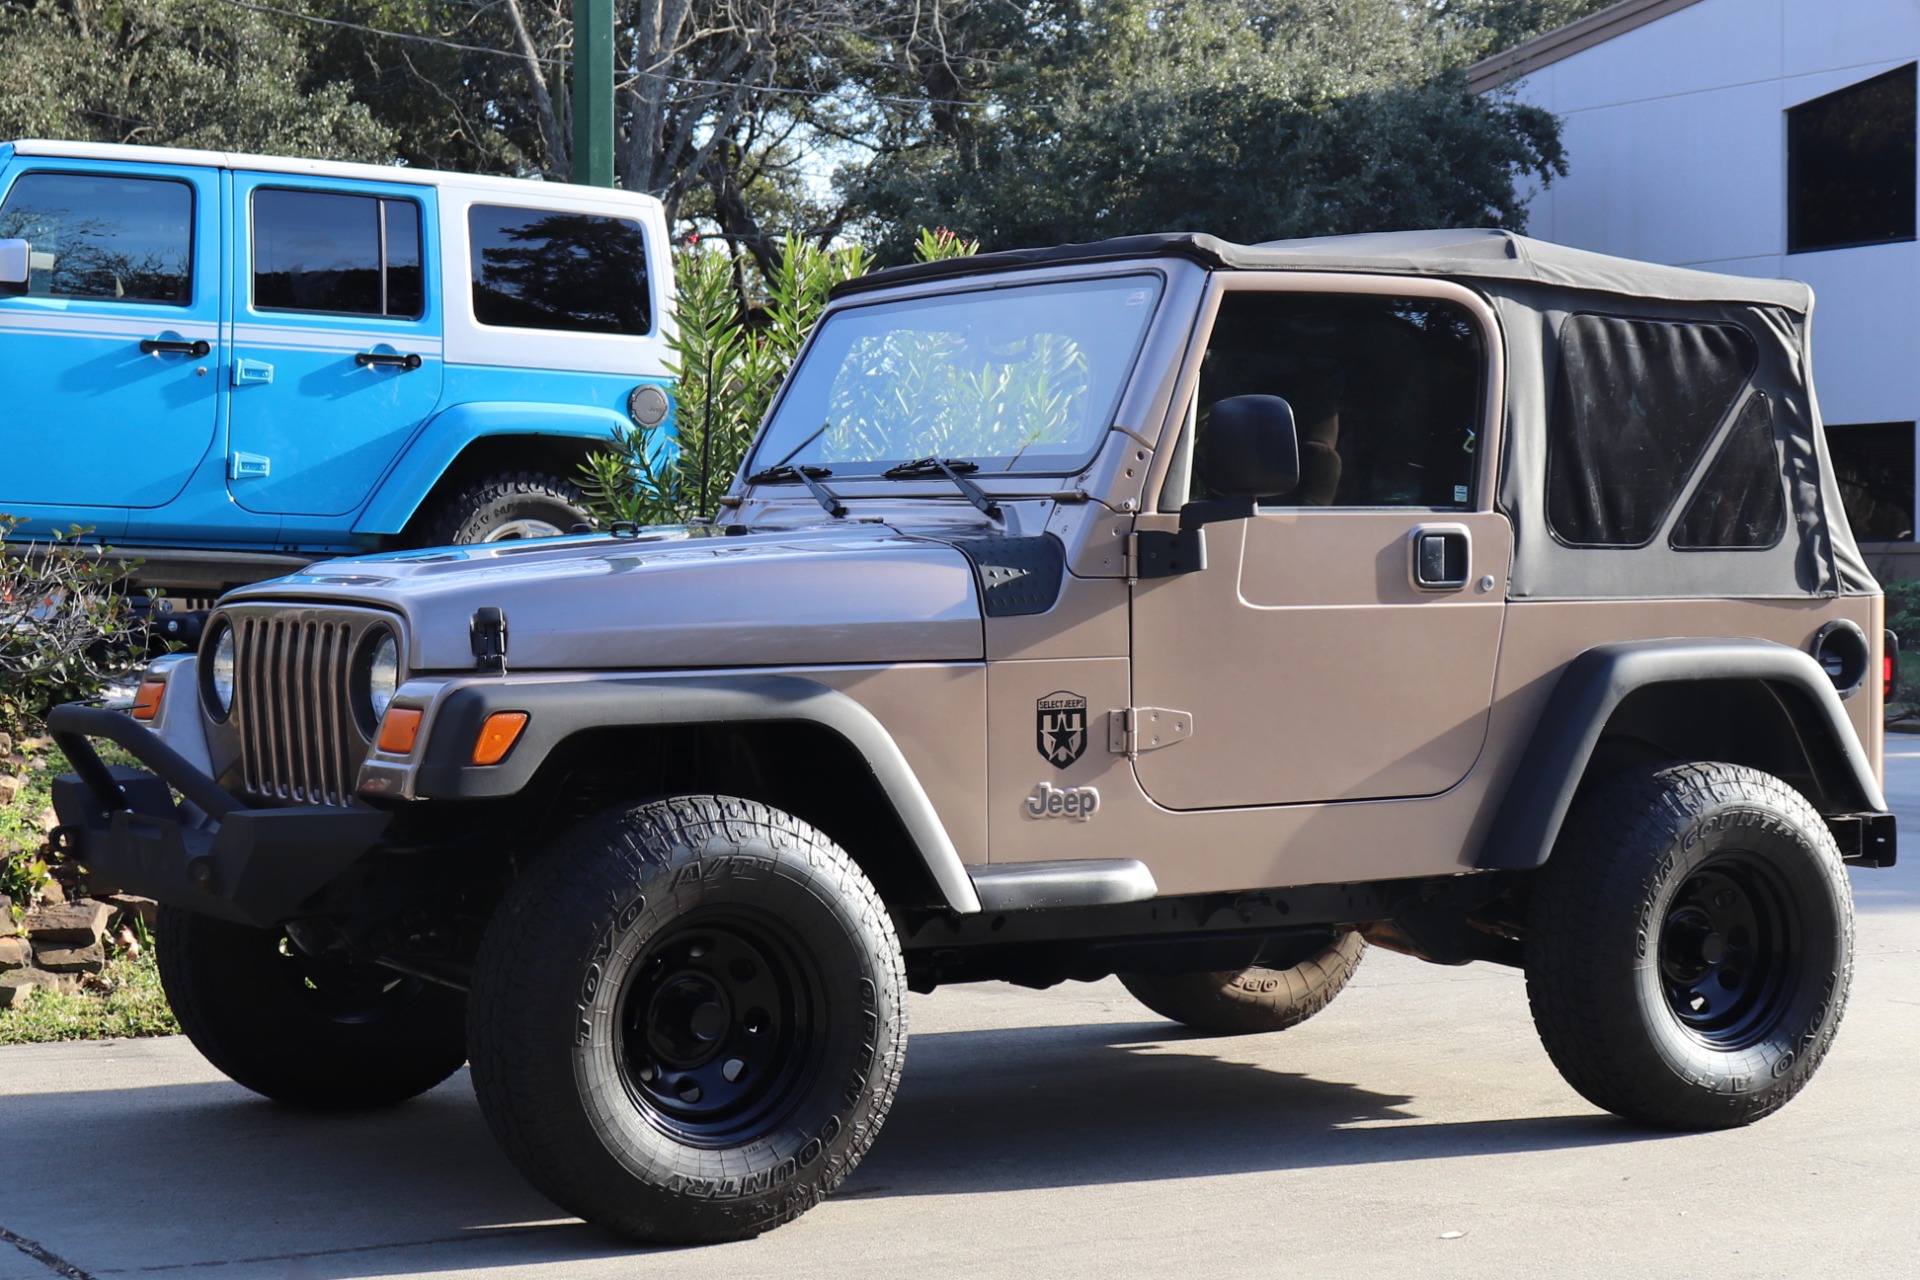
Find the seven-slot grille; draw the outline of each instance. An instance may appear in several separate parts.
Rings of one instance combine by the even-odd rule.
[[[232,718],[240,731],[242,780],[245,791],[255,797],[315,805],[343,805],[351,802],[358,770],[371,745],[355,711],[354,701],[366,695],[356,687],[356,658],[370,630],[392,627],[375,616],[331,610],[240,607],[228,613],[235,635],[235,691]]]

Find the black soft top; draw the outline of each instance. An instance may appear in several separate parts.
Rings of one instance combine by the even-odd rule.
[[[1177,256],[1217,270],[1306,270],[1398,274],[1523,283],[1675,301],[1723,301],[1775,306],[1804,315],[1812,305],[1811,290],[1799,282],[1718,274],[1647,263],[1575,249],[1495,229],[1468,228],[1391,232],[1281,240],[1248,246],[1197,233],[1152,234],[1035,249],[1012,250],[887,269],[837,286],[835,296],[915,282],[1045,266]]]

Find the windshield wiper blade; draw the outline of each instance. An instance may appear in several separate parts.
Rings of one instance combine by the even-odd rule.
[[[749,485],[774,484],[798,481],[804,484],[823,509],[836,518],[847,515],[847,509],[834,493],[818,481],[817,477],[831,476],[830,468],[782,463],[751,474],[745,479]]]
[[[955,484],[971,504],[991,518],[998,519],[1001,514],[999,506],[975,483],[966,477],[965,473],[979,470],[978,464],[964,459],[944,459],[936,457],[925,457],[897,465],[881,473],[885,478],[896,479],[943,475]]]

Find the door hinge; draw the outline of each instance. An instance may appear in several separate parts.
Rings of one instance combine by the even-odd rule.
[[[1125,569],[1128,580],[1161,578],[1202,571],[1207,567],[1204,527],[1176,530],[1143,530],[1130,533],[1125,542]]]
[[[1193,732],[1193,716],[1188,712],[1163,708],[1139,707],[1112,710],[1108,717],[1110,752],[1134,757],[1141,753],[1177,744],[1190,738]]]

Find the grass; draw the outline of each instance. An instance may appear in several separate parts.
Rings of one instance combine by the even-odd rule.
[[[61,1041],[172,1035],[180,1031],[163,993],[150,948],[133,959],[115,957],[89,985],[90,989],[72,993],[40,988],[24,1006],[0,1012],[0,1046]]]

